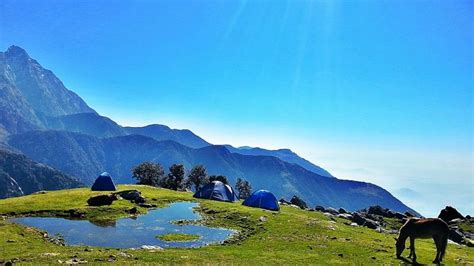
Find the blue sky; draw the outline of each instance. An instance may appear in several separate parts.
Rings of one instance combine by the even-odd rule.
[[[474,5],[472,1],[178,1],[17,1],[5,0],[0,2],[0,46],[4,51],[11,43],[23,47],[44,66],[54,71],[68,88],[76,92],[101,114],[108,116],[124,125],[139,125],[161,123],[177,128],[189,128],[212,143],[259,146],[267,148],[290,148],[341,178],[369,181],[383,186],[423,214],[434,215],[447,203],[474,215],[473,101]]]

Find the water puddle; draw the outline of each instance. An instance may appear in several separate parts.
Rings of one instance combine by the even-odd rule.
[[[139,248],[144,245],[149,246],[157,246],[165,248],[172,247],[199,247],[210,244],[222,242],[230,237],[235,232],[229,229],[208,227],[203,225],[191,225],[189,224],[179,225],[171,223],[172,221],[183,220],[189,220],[193,221],[200,220],[201,216],[192,209],[198,206],[198,203],[188,202],[176,202],[167,207],[149,211],[147,214],[140,215],[135,218],[123,218],[110,223],[99,224],[91,222],[87,220],[70,220],[62,218],[52,217],[25,217],[10,219],[14,222],[28,226],[35,227],[48,232],[49,235],[60,235],[68,245],[83,245],[100,247],[123,248]],[[166,234],[187,234],[200,236],[197,240],[182,242],[169,242],[158,239],[157,236]]]

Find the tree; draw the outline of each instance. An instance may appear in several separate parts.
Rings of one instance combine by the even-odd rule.
[[[252,192],[252,188],[249,182],[248,181],[241,178],[238,178],[235,186],[239,193],[238,197],[241,199],[245,199],[249,197]]]
[[[184,190],[185,184],[184,180],[185,172],[184,166],[181,164],[174,164],[170,166],[169,171],[170,171],[168,175],[162,180],[161,185],[162,187],[174,190]]]
[[[195,189],[195,191],[198,191],[201,185],[205,184],[206,183],[207,173],[205,167],[201,165],[195,165],[191,170],[188,176],[188,178],[187,183],[190,185],[194,185]]]
[[[209,183],[213,181],[220,181],[224,183],[225,184],[229,184],[228,181],[227,177],[222,175],[212,175],[210,176],[209,177],[209,181],[208,181]]]
[[[131,169],[132,175],[133,178],[137,179],[137,184],[148,185],[153,186],[157,186],[164,175],[164,173],[163,169],[160,164],[155,163],[151,162],[144,162],[136,166]]]

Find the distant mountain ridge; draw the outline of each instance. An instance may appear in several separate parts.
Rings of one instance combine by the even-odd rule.
[[[322,168],[318,166],[299,156],[295,153],[289,149],[268,150],[256,147],[249,147],[247,146],[236,148],[230,145],[224,145],[228,150],[233,153],[237,153],[245,155],[264,156],[273,156],[287,162],[296,164],[310,171],[322,176],[333,177],[329,172]]]
[[[130,167],[145,160],[160,162],[165,166],[175,163],[182,163],[189,167],[195,164],[204,164],[210,173],[227,175],[233,182],[238,176],[248,179],[255,188],[266,188],[272,190],[279,196],[289,197],[296,193],[310,203],[352,209],[365,207],[376,204],[389,208],[402,211],[410,209],[383,189],[371,184],[337,179],[325,170],[315,165],[287,149],[271,151],[259,148],[212,145],[188,130],[175,130],[163,125],[151,125],[143,127],[123,127],[112,120],[98,114],[83,101],[79,96],[65,88],[61,81],[50,71],[43,68],[21,48],[13,46],[0,55],[0,147],[13,147],[37,161],[53,166],[68,174],[79,177],[84,183],[91,184],[96,175],[105,170],[113,173],[119,182],[132,182],[129,175]]]
[[[296,194],[312,205],[343,207],[349,210],[355,210],[378,204],[399,211],[413,211],[382,188],[368,183],[336,179],[318,175],[295,164],[288,163],[271,156],[251,156],[232,153],[224,146],[214,145],[196,149],[188,147],[173,141],[158,141],[152,138],[140,135],[131,135],[100,139],[89,135],[62,131],[47,131],[41,130],[12,136],[8,144],[35,160],[51,165],[66,173],[76,175],[87,184],[91,184],[99,171],[106,169],[120,183],[130,183],[134,181],[131,177],[130,170],[132,166],[144,161],[154,161],[166,166],[179,162],[184,164],[188,169],[196,164],[204,164],[210,174],[225,174],[233,184],[238,177],[243,177],[251,181],[252,185],[255,189],[265,188],[271,190],[279,197],[288,198]]]
[[[0,198],[5,198],[9,197],[27,195],[42,190],[56,190],[70,188],[74,188],[82,186],[83,184],[77,180],[54,169],[45,165],[37,163],[27,158],[26,156],[9,151],[0,149]]]

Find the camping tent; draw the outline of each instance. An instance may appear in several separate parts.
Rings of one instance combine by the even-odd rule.
[[[103,172],[99,177],[98,176],[91,188],[92,191],[115,191],[116,189],[111,177],[107,172]]]
[[[252,207],[256,207],[264,209],[278,211],[279,209],[279,205],[277,200],[275,196],[270,192],[266,190],[260,190],[256,191],[243,202],[243,205]]]
[[[221,201],[226,201],[230,202],[237,201],[238,199],[232,187],[220,181],[212,181],[211,183],[207,184],[197,191],[194,195],[194,197],[214,200]]]

